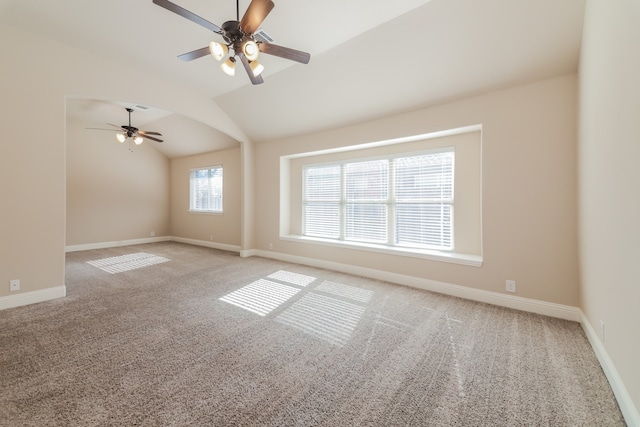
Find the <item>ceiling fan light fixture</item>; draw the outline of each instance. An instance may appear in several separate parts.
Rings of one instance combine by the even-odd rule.
[[[135,136],[133,139],[134,143],[137,145],[139,145],[143,143],[144,139],[140,136]]]
[[[121,143],[124,143],[126,141],[127,137],[122,133],[117,133],[116,136],[117,141]]]
[[[260,50],[256,42],[250,39],[244,42],[242,46],[242,50],[244,54],[249,61],[254,61],[258,58]]]
[[[234,76],[235,72],[235,58],[233,57],[229,57],[226,61],[221,64],[222,69],[226,74],[230,76]]]
[[[209,48],[212,56],[218,61],[222,60],[223,57],[227,54],[229,50],[227,45],[212,41],[210,44]]]
[[[256,60],[250,62],[250,67],[252,71],[254,77],[256,77],[260,75],[263,71],[265,67]]]
[[[225,73],[232,76],[235,74],[236,56],[240,58],[252,84],[256,86],[265,82],[260,74],[264,70],[259,64],[249,67],[250,63],[257,60],[262,53],[275,56],[305,64],[309,63],[310,59],[309,53],[273,44],[274,40],[263,31],[260,26],[271,11],[275,6],[273,0],[250,0],[250,4],[240,19],[239,1],[236,1],[236,20],[225,21],[220,27],[168,0],[152,0],[155,4],[211,31],[222,36],[226,44],[226,49],[221,43],[213,42],[208,46],[177,56],[180,60],[189,61],[206,56],[211,53],[214,58],[221,62],[221,67]],[[228,59],[224,59],[228,53]]]

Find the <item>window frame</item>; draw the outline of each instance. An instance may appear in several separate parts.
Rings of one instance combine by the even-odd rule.
[[[196,214],[211,214],[215,215],[224,213],[224,170],[223,165],[212,166],[193,168],[189,170],[189,212]],[[213,209],[212,206],[211,194],[213,189],[211,188],[212,180],[217,177],[211,176],[207,177],[209,187],[205,190],[209,191],[209,197],[206,208],[198,208],[195,194],[198,190],[194,186],[194,179],[198,179],[194,175],[200,171],[207,171],[208,174],[220,172],[220,181],[221,181],[219,186],[220,190],[219,194],[220,202],[219,200],[220,209]]]
[[[305,239],[319,239],[324,241],[345,244],[363,245],[401,251],[436,251],[446,253],[455,252],[454,225],[455,194],[454,184],[455,178],[455,146],[440,147],[408,152],[402,152],[380,156],[373,156],[359,157],[320,163],[313,163],[305,164],[302,168],[301,237]],[[450,175],[451,197],[437,199],[421,198],[410,202],[422,206],[449,206],[449,220],[450,224],[449,245],[405,244],[398,242],[397,227],[398,211],[397,207],[408,204],[408,200],[399,200],[396,193],[396,165],[402,159],[440,154],[448,154],[452,157]],[[347,192],[347,174],[346,169],[353,165],[377,162],[386,163],[386,197],[369,199],[349,199]],[[348,236],[347,229],[348,225],[347,213],[350,206],[355,206],[359,204],[365,204],[383,206],[386,213],[386,228],[384,232],[387,240],[372,241],[365,238],[359,239]],[[309,200],[307,193],[307,174],[310,169],[318,169],[327,167],[339,167],[340,196],[338,201],[320,200]],[[338,207],[338,237],[323,236],[319,234],[307,233],[307,207],[319,203],[332,204]]]

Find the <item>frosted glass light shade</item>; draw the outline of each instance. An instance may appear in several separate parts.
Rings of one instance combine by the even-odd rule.
[[[259,76],[262,72],[264,70],[264,66],[257,61],[254,61],[250,62],[250,67],[254,76],[255,77]]]
[[[122,133],[117,133],[116,136],[117,141],[121,143],[124,143],[126,141],[127,137]]]
[[[220,61],[227,54],[229,49],[226,45],[213,41],[212,41],[209,46],[211,54],[217,61]]]
[[[243,44],[242,49],[244,54],[249,61],[253,61],[257,59],[260,51],[256,42],[252,40],[248,40]]]
[[[234,76],[235,72],[235,58],[231,57],[221,64],[221,67],[224,72],[230,76]]]

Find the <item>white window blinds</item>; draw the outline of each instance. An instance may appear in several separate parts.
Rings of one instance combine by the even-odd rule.
[[[344,238],[348,240],[366,242],[387,243],[388,234],[387,232],[389,188],[389,164],[388,159],[345,164],[343,168],[345,177],[345,223]]]
[[[328,165],[311,165],[304,168],[303,179],[303,234],[307,236],[392,246],[453,250],[454,156],[453,148],[404,157],[357,161]]]
[[[310,168],[305,170],[304,177],[305,202],[303,215],[306,221],[305,234],[309,236],[337,239],[340,237],[341,174],[341,167],[338,165]]]
[[[190,211],[199,212],[210,212],[221,213],[223,210],[223,170],[222,166],[208,168],[194,169],[190,171]]]
[[[430,154],[395,159],[395,225],[396,229],[395,238],[395,244],[400,246],[431,247],[441,249],[452,249],[453,243],[453,210],[454,154],[452,150],[447,152]]]

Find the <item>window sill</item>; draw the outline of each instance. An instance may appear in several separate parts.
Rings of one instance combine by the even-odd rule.
[[[382,253],[399,256],[404,256],[457,264],[476,267],[481,267],[483,262],[482,256],[469,254],[431,250],[404,248],[394,248],[385,246],[366,243],[338,241],[295,235],[281,235],[279,239],[293,242],[314,244],[372,252]]]
[[[212,211],[204,211],[191,210],[187,211],[191,214],[206,215],[222,215],[223,213],[224,212]]]

